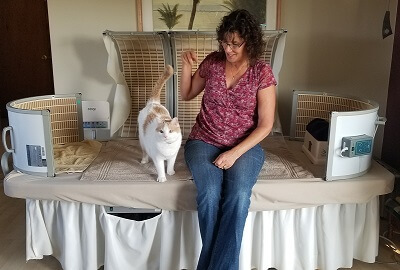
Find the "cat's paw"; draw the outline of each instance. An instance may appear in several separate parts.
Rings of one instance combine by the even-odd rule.
[[[170,175],[174,175],[175,173],[175,171],[173,170],[167,170],[167,174]]]
[[[149,162],[149,159],[148,158],[144,158],[141,160],[141,164],[145,164]]]
[[[163,182],[167,181],[166,177],[158,177],[157,180],[159,182]]]

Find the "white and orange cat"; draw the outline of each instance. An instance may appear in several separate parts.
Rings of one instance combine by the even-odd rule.
[[[175,174],[174,167],[175,161],[182,142],[182,136],[178,120],[176,117],[172,119],[168,111],[160,102],[160,95],[162,88],[165,83],[173,74],[173,68],[169,65],[167,65],[163,73],[154,86],[152,92],[151,96],[147,102],[147,104],[139,113],[138,119],[139,133],[139,139],[143,154],[141,163],[149,163],[149,156],[154,163],[158,176],[157,181],[162,182],[166,181],[164,160],[167,162],[167,174],[171,175]]]

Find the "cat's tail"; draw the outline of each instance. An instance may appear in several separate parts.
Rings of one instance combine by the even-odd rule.
[[[164,70],[164,71],[153,87],[151,95],[149,99],[149,102],[160,102],[160,97],[161,91],[163,87],[167,80],[171,77],[173,73],[173,69],[172,66],[168,65],[167,64]]]

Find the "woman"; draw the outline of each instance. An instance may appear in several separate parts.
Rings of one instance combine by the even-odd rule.
[[[243,231],[248,212],[252,190],[264,161],[264,152],[259,144],[270,132],[273,126],[276,96],[275,91],[276,82],[269,65],[259,59],[265,47],[260,26],[247,10],[236,10],[223,18],[217,30],[217,37],[220,44],[219,50],[208,55],[193,75],[191,72],[193,63],[197,61],[197,55],[192,51],[183,52],[180,92],[182,100],[191,100],[204,90],[201,108],[185,146],[185,158],[197,188],[197,204],[199,223],[203,245],[198,264],[197,269],[222,270],[239,269],[239,256]]]

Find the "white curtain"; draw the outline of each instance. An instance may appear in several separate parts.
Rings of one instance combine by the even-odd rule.
[[[97,270],[100,266],[104,264],[104,234],[100,226],[99,217],[102,207],[90,204],[64,202],[60,201],[43,201],[26,199],[26,259],[41,259],[45,255],[52,255],[59,260],[64,270]]]
[[[58,259],[65,270],[97,270],[103,263],[106,270],[134,269],[143,270],[194,269],[201,249],[201,240],[198,227],[197,212],[185,212],[163,211],[160,215],[144,221],[135,221],[114,216],[105,212],[104,207],[89,204],[27,199],[27,259],[39,259],[46,255],[52,255]],[[262,270],[274,267],[280,270],[312,270],[316,269],[335,270],[342,267],[350,269],[354,258],[366,262],[373,263],[378,252],[379,230],[379,207],[378,196],[369,202],[361,204],[336,204],[297,209],[270,211],[250,212],[246,222],[240,258],[240,270],[249,270],[254,268]]]

